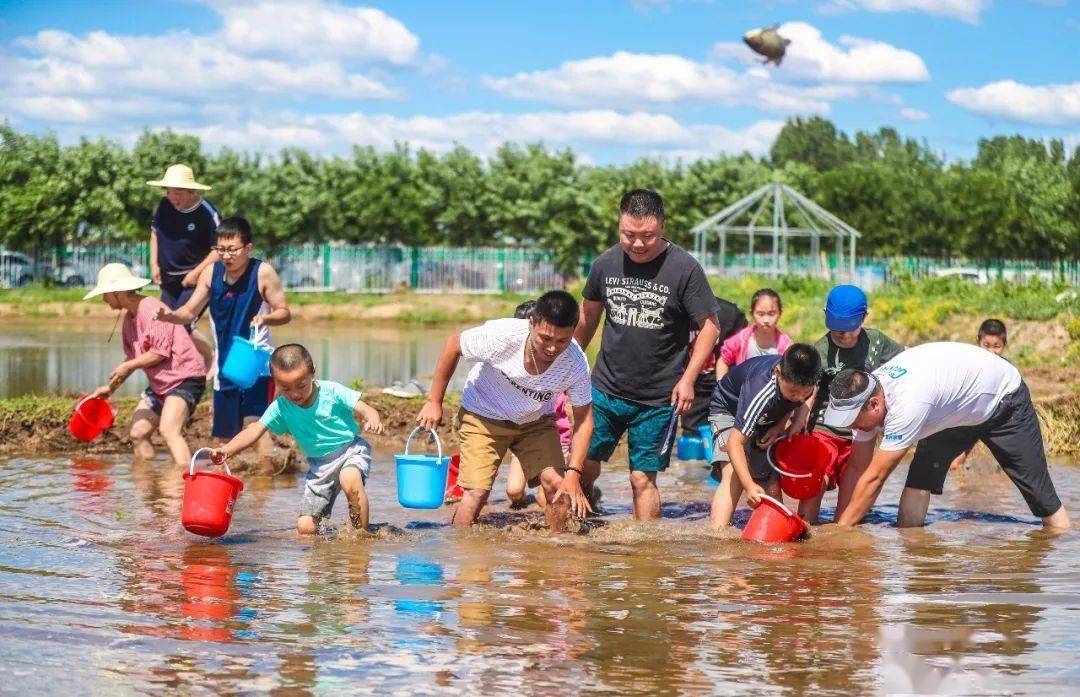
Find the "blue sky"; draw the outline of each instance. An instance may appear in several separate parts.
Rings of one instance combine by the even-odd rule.
[[[927,142],[950,158],[970,158],[980,137],[1007,132],[1080,143],[1080,11],[1066,0],[814,0],[810,2],[705,0],[595,0],[571,2],[340,2],[333,0],[144,0],[137,2],[0,2],[0,115],[20,129],[57,132],[64,141],[100,135],[130,143],[144,127],[197,133],[212,147],[273,151],[286,145],[339,154],[355,143],[388,149],[397,140],[440,151],[461,143],[486,155],[505,139],[574,147],[588,162],[619,163],[644,155],[691,158],[727,152],[765,153],[786,117],[823,114],[848,133],[890,125]],[[793,41],[782,67],[762,66],[740,41],[745,30],[774,23]]]

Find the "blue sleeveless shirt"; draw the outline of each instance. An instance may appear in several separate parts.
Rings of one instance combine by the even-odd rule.
[[[258,271],[262,261],[253,257],[245,271],[232,285],[226,281],[226,269],[221,261],[214,263],[210,290],[209,311],[216,337],[216,356],[218,368],[215,389],[225,391],[239,388],[222,375],[220,371],[231,347],[234,337],[249,338],[252,318],[259,313],[264,304],[264,300],[259,291]]]

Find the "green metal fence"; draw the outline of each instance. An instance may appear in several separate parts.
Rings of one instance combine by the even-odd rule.
[[[507,291],[531,293],[563,286],[552,252],[530,249],[485,247],[475,248],[381,246],[328,243],[284,246],[267,259],[277,268],[286,286],[297,290],[379,293],[405,287],[420,292],[495,293]],[[901,277],[925,278],[954,276],[980,283],[1040,280],[1080,286],[1080,261],[983,260],[941,259],[918,257],[858,257],[853,277],[846,260],[827,253],[816,257],[790,255],[777,267],[769,256],[726,255],[722,265],[718,254],[709,254],[699,259],[707,271],[731,277],[785,274],[822,277],[853,282],[870,289]],[[124,262],[138,275],[149,276],[149,247],[144,244],[103,244],[63,247],[37,259],[0,247],[0,287],[13,287],[40,280],[75,287],[92,286],[99,268],[108,262]],[[581,272],[587,274],[593,258],[582,259]]]

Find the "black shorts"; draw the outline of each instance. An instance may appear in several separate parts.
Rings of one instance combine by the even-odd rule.
[[[1061,504],[1049,474],[1039,421],[1026,383],[1021,382],[1019,389],[1005,396],[988,421],[978,425],[947,429],[919,441],[904,486],[940,495],[952,461],[980,441],[984,443],[1020,492],[1034,515],[1045,518],[1060,509]]]
[[[161,416],[165,398],[172,396],[177,396],[183,399],[189,408],[189,419],[194,413],[195,409],[205,390],[206,382],[205,376],[186,379],[163,395],[156,394],[148,387],[144,392],[144,397],[155,414]]]

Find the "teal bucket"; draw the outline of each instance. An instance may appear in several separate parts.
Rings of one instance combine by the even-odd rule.
[[[409,454],[409,448],[413,436],[422,429],[418,426],[410,434],[407,440],[404,453],[395,455],[398,500],[402,507],[416,509],[437,509],[443,505],[451,456],[443,456],[441,442],[436,434],[432,430],[438,449],[438,455],[424,454]]]
[[[256,331],[253,327],[251,340],[240,337],[234,337],[226,359],[221,369],[221,375],[241,389],[247,389],[253,386],[260,377],[269,374],[269,364],[271,353],[268,347],[259,340],[255,339]]]

